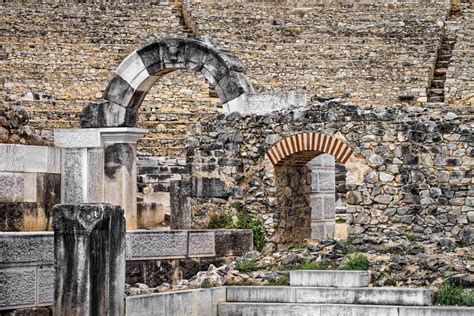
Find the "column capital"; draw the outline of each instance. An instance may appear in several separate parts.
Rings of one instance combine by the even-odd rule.
[[[54,142],[56,147],[67,148],[81,148],[102,147],[106,144],[115,143],[135,143],[148,132],[149,129],[124,127],[113,127],[109,128],[85,128],[63,129],[54,129]]]

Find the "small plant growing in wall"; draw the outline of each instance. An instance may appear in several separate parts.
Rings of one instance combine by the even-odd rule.
[[[293,270],[326,270],[330,269],[330,265],[319,262],[314,262],[306,261],[306,262],[296,265],[293,268]]]
[[[456,285],[454,281],[448,279],[442,283],[439,289],[435,293],[433,301],[435,305],[453,305],[474,306],[474,289],[466,289]]]
[[[226,214],[222,214],[212,213],[210,217],[210,221],[208,225],[208,228],[214,229],[227,228],[232,228],[234,224],[231,216]]]
[[[368,270],[369,268],[369,264],[368,260],[365,256],[360,253],[351,253],[346,256],[346,263],[342,266],[342,270]]]
[[[240,272],[244,272],[242,273],[253,271],[257,270],[256,269],[256,263],[255,259],[251,258],[253,259],[244,259],[236,261],[236,269]]]
[[[253,242],[254,246],[258,251],[262,251],[266,243],[266,239],[264,233],[261,221],[257,219],[251,218],[247,213],[240,212],[237,216],[237,221],[234,227],[238,229],[251,229],[253,232]]]

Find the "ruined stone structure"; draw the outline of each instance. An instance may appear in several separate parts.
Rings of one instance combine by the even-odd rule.
[[[431,0],[385,1],[320,0],[242,1],[183,0],[130,3],[105,3],[3,2],[1,23],[7,26],[1,34],[0,177],[0,282],[8,285],[0,292],[0,310],[52,306],[54,296],[56,313],[73,313],[83,308],[86,314],[124,314],[122,288],[127,283],[160,285],[207,269],[211,263],[224,263],[253,249],[250,230],[207,230],[213,216],[246,214],[262,223],[266,254],[287,249],[308,239],[321,240],[342,236],[372,254],[384,251],[383,245],[415,240],[423,242],[422,248],[413,247],[414,255],[424,253],[412,268],[422,274],[413,284],[431,284],[450,265],[438,257],[445,251],[460,248],[455,263],[456,273],[472,273],[472,257],[466,257],[466,248],[474,246],[474,147],[472,43],[473,6],[465,1]],[[155,313],[158,305],[162,314],[199,313],[180,301],[207,300],[200,312],[225,315],[245,310],[219,289],[172,296],[151,296],[140,299],[127,298],[127,314]],[[337,234],[336,212],[344,222],[344,233]],[[423,305],[432,304],[424,289],[422,302],[405,304]],[[78,262],[74,249],[84,250],[84,260]],[[111,266],[103,265],[102,258],[117,258]],[[432,261],[442,268],[429,276]],[[385,269],[376,266],[379,282]],[[79,292],[79,283],[92,292]],[[318,305],[310,307],[322,313],[324,308]],[[102,278],[90,281],[100,270]],[[472,310],[458,309],[459,316]],[[396,309],[396,315],[404,315],[404,309]]]

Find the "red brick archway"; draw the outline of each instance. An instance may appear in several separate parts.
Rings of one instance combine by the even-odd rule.
[[[341,163],[346,163],[352,154],[352,149],[345,143],[341,140],[331,136],[319,133],[309,132],[311,133],[300,133],[286,137],[272,145],[267,152],[267,155],[274,166],[283,165],[303,166],[315,157],[321,154],[326,153],[332,155]]]

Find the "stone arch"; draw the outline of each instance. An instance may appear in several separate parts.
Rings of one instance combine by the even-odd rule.
[[[352,155],[352,149],[343,141],[333,136],[326,135],[321,133],[307,132],[288,136],[273,144],[267,151],[267,157],[274,167],[275,203],[274,211],[275,235],[279,244],[301,243],[305,238],[321,239],[334,238],[336,230],[335,187],[335,159],[342,163],[346,163]]]
[[[272,145],[267,151],[267,155],[274,166],[289,164],[295,166],[303,166],[318,155],[325,153],[329,154],[343,164],[351,157],[353,151],[348,145],[341,140],[331,136],[319,133],[309,132],[311,133],[300,133],[286,137]]]
[[[108,83],[102,99],[91,102],[80,114],[81,127],[117,127],[121,126],[132,127],[136,125],[138,117],[138,109],[154,83],[167,73],[180,69],[192,70],[201,72],[205,78],[215,89],[223,105],[246,93],[253,93],[253,87],[243,73],[244,67],[243,63],[237,58],[206,41],[191,39],[168,38],[146,43],[127,56],[118,67],[113,78]]]

